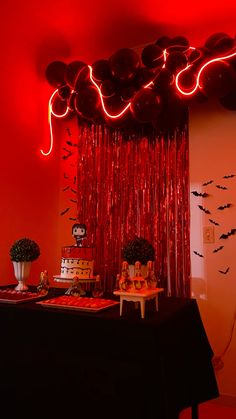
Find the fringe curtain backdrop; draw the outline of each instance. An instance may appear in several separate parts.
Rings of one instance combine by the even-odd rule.
[[[88,124],[79,124],[77,188],[78,186],[78,222],[87,224],[88,244],[94,246],[95,252],[95,272],[99,273],[104,284],[104,289],[109,292],[114,289],[117,275],[121,270],[122,259],[121,254],[122,246],[136,235],[146,238],[155,248],[155,272],[159,281],[159,286],[163,286],[166,295],[171,296],[190,297],[190,285],[189,194],[189,161],[188,138],[188,123],[182,130],[176,129],[173,135],[159,135],[151,127],[148,133],[141,130],[137,133],[128,130],[112,129],[104,125]]]

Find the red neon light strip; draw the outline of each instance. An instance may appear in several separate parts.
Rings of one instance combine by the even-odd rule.
[[[129,108],[131,104],[131,102],[130,101],[121,112],[117,114],[113,115],[109,113],[106,109],[103,99],[103,96],[101,92],[100,88],[94,80],[92,74],[93,70],[91,66],[89,65],[88,65],[90,72],[90,78],[93,84],[94,84],[98,91],[101,101],[102,107],[104,111],[104,112],[108,117],[112,119],[116,119],[123,115]]]
[[[175,84],[176,82],[176,87],[181,94],[187,96],[191,95],[199,88],[201,88],[200,82],[199,81],[201,74],[205,68],[209,65],[214,62],[225,60],[233,57],[236,56],[236,52],[233,53],[225,56],[215,58],[210,60],[201,67],[199,71],[196,79],[196,83],[193,87],[191,91],[186,91],[182,89],[181,88],[179,84],[179,78],[182,73],[186,71],[191,67],[192,67],[192,64],[188,65],[176,75],[176,79]]]
[[[54,97],[58,92],[58,89],[56,89],[51,96],[49,100],[48,109],[48,121],[50,129],[50,143],[49,150],[46,152],[44,152],[41,148],[40,150],[41,154],[45,156],[49,156],[52,151],[53,145],[53,138],[52,121],[52,115],[53,115],[58,118],[62,118],[67,115],[68,111],[69,113],[69,108],[67,105],[66,111],[62,114],[57,114],[53,111],[52,106],[52,101]]]
[[[193,95],[197,89],[201,87],[199,80],[202,73],[207,66],[214,62],[225,60],[236,56],[236,52],[220,57],[215,58],[210,60],[203,65],[198,72],[195,86],[192,87],[192,90],[188,91],[184,90],[180,87],[179,78],[181,74],[191,68],[193,64],[189,64],[177,74],[175,82],[177,90],[183,95],[188,96]],[[53,140],[52,119],[52,115],[58,118],[62,118],[66,116],[69,111],[68,105],[64,113],[60,114],[55,113],[52,108],[52,101],[56,94],[58,94],[58,89],[54,91],[49,100],[48,111],[48,118],[50,129],[50,144],[49,149],[46,153],[41,149],[40,151],[42,155],[47,156],[52,152],[53,146]],[[93,78],[93,69],[89,64],[88,66],[90,74],[90,79],[94,86],[96,87],[99,94],[102,106],[104,112],[108,117],[112,119],[116,119],[120,117],[129,109],[131,105],[131,101],[124,107],[122,111],[117,114],[110,114],[106,109],[103,98],[100,88]],[[168,53],[166,48],[163,52],[164,65],[161,67],[165,69],[165,64]],[[153,83],[154,79],[144,86],[144,88],[149,88]],[[192,50],[197,49],[193,47],[189,47],[188,50]],[[76,80],[83,69],[83,67],[78,74]]]

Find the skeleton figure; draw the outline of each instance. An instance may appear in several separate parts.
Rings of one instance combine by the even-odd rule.
[[[74,237],[76,241],[76,246],[81,247],[82,247],[82,243],[83,239],[87,236],[87,229],[85,224],[81,224],[77,223],[72,226],[72,234]]]
[[[49,283],[48,272],[49,271],[45,270],[40,273],[40,280],[39,284],[37,288],[37,291],[43,295],[47,295],[47,294],[49,290]]]

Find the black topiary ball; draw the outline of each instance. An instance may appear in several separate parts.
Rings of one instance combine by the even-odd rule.
[[[149,261],[154,261],[155,257],[155,252],[154,248],[145,238],[136,236],[131,240],[123,247],[122,252],[122,258],[128,262],[128,263],[133,265],[137,261],[144,265]]]

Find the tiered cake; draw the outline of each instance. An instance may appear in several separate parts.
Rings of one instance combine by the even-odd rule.
[[[80,279],[90,279],[94,278],[93,275],[94,262],[93,255],[93,248],[89,247],[66,246],[62,248],[61,269],[61,277],[68,279],[73,279],[76,275]]]
[[[85,240],[87,235],[87,229],[85,224],[75,223],[72,227],[72,234],[76,242],[75,245],[66,246],[62,247],[61,260],[61,270],[60,275],[55,275],[54,277],[55,281],[62,282],[72,282],[75,277],[81,282],[86,282],[91,283],[100,281],[99,275],[94,276],[94,264],[95,248],[87,246],[83,246]]]

